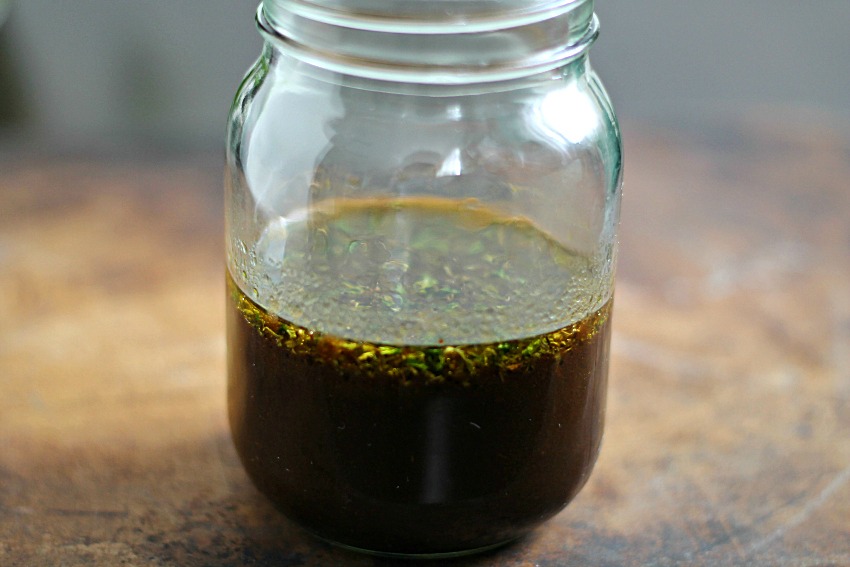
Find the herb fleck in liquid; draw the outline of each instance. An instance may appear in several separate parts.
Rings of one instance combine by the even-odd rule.
[[[610,325],[610,301],[596,299],[588,260],[566,250],[526,221],[501,217],[489,210],[437,199],[337,202],[334,207],[317,208],[300,220],[271,228],[257,246],[262,272],[251,299],[229,278],[229,411],[232,433],[240,457],[253,481],[288,517],[322,537],[355,548],[397,554],[446,554],[491,546],[521,536],[568,504],[586,481],[598,453],[603,424]]]

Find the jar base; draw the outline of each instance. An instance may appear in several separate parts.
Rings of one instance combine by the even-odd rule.
[[[339,542],[319,535],[311,531],[305,530],[311,535],[335,547],[348,551],[360,554],[389,559],[412,560],[445,560],[465,557],[487,553],[510,545],[520,540],[526,536],[520,536],[493,544],[465,550],[430,553],[419,553],[391,552],[376,550],[366,549]]]

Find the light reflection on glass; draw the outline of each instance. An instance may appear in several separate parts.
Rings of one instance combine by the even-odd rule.
[[[600,125],[598,119],[598,111],[591,97],[580,89],[578,85],[574,83],[565,88],[554,90],[543,97],[539,103],[532,108],[530,126],[544,137],[565,146],[579,144],[584,140],[593,137]]]

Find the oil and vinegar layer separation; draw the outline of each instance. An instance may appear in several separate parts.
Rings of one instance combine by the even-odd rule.
[[[401,554],[443,554],[484,548],[517,538],[562,509],[586,482],[598,453],[603,429],[610,323],[608,284],[595,278],[590,259],[569,251],[524,219],[508,218],[481,206],[440,199],[410,198],[332,202],[268,227],[256,247],[256,283],[248,294],[229,276],[229,415],[236,448],[252,480],[288,517],[322,537],[358,549]]]

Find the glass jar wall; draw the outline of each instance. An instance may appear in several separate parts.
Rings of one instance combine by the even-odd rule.
[[[454,555],[485,549],[523,535],[567,504],[586,482],[599,450],[603,425],[621,174],[621,143],[611,104],[588,62],[587,50],[598,32],[591,1],[479,1],[267,0],[257,13],[266,48],[237,93],[229,123],[226,216],[228,267],[228,393],[231,428],[238,452],[252,480],[288,517],[321,537],[352,548],[392,555]]]

